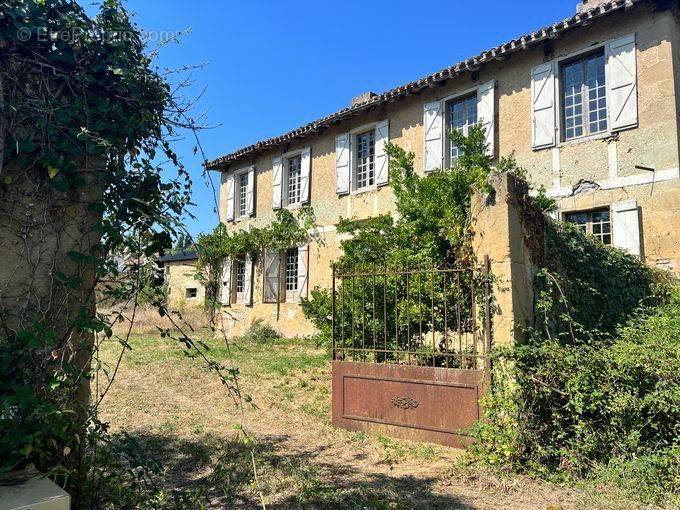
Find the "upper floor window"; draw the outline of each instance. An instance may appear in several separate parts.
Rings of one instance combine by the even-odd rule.
[[[375,185],[375,131],[372,130],[356,135],[356,154],[355,177],[355,188],[358,190]]]
[[[283,207],[296,207],[310,202],[311,164],[311,147],[305,147],[272,158],[272,206],[275,211]]]
[[[248,211],[248,205],[247,201],[248,195],[248,173],[245,172],[238,175],[237,180],[238,187],[237,192],[237,216],[239,217],[246,216]]]
[[[569,61],[561,66],[562,93],[562,111],[563,133],[564,141],[588,135],[606,132],[608,128],[605,62],[604,49],[596,53],[575,60]]]
[[[254,186],[255,182],[255,166],[250,166],[224,174],[223,190],[226,196],[226,221],[233,221],[240,220],[254,215],[255,211]]]
[[[293,205],[301,203],[301,154],[293,157],[287,158],[287,163],[285,183],[285,187],[286,205]]]
[[[565,214],[565,221],[575,224],[579,228],[584,232],[591,234],[597,237],[604,245],[612,245],[612,234],[610,212],[609,208],[603,208],[594,210],[573,212]]]
[[[470,96],[454,99],[446,103],[447,117],[447,123],[448,131],[455,130],[467,136],[470,128],[478,122],[478,99],[476,93]],[[447,137],[446,137],[448,164],[449,166],[456,163],[460,154],[460,151],[457,145]]]
[[[637,49],[635,33],[603,43],[599,49],[589,48],[576,56],[547,61],[533,68],[531,72],[532,135],[533,149],[553,148],[558,143],[587,138],[594,135],[607,136],[625,129],[636,128],[638,124]]]

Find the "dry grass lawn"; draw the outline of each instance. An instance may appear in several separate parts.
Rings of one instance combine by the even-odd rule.
[[[242,419],[217,377],[203,368],[199,360],[188,358],[177,343],[150,333],[131,337],[132,351],[126,354],[114,385],[104,400],[101,417],[111,423],[113,431],[124,430],[140,439],[168,468],[164,482],[169,487],[198,488],[204,491],[205,505],[210,508],[258,508],[262,493],[269,508],[456,509],[574,509],[581,508],[626,509],[638,508],[634,504],[597,490],[579,491],[519,477],[501,478],[462,466],[462,452],[426,444],[417,444],[337,430],[330,425],[330,366],[328,353],[308,340],[283,340],[277,343],[235,342],[230,349],[217,340],[205,340],[211,347],[212,356],[226,364],[239,367],[244,392],[251,395],[258,408],[248,409]],[[255,439],[255,454],[259,484],[253,478],[250,453],[233,426],[243,420]],[[113,341],[103,345],[103,359],[113,365],[121,347]]]

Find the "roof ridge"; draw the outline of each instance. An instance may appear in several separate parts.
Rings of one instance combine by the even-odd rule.
[[[248,155],[315,132],[385,102],[420,91],[440,81],[455,77],[465,72],[478,70],[482,65],[495,60],[502,60],[507,55],[536,45],[541,42],[555,38],[566,31],[589,24],[591,21],[640,3],[647,0],[609,0],[585,11],[511,40],[421,78],[378,94],[367,102],[344,108],[326,116],[298,127],[281,135],[262,140],[205,163],[206,168],[216,170],[224,165]]]

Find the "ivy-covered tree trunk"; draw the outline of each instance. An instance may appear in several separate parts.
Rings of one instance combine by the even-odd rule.
[[[100,235],[96,228],[101,219],[101,204],[104,163],[99,160],[89,160],[72,175],[80,184],[66,193],[57,189],[58,175],[48,173],[37,167],[23,168],[15,164],[4,166],[4,178],[12,182],[0,202],[0,273],[0,324],[6,341],[15,343],[14,355],[24,355],[14,361],[14,383],[20,385],[30,382],[39,394],[50,388],[60,389],[50,398],[67,405],[70,400],[81,414],[85,413],[89,398],[89,373],[92,355],[95,308],[94,292]],[[31,377],[31,371],[42,376]]]

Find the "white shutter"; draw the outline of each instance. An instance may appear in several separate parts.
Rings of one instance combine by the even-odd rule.
[[[555,67],[553,62],[549,62],[532,68],[532,136],[534,148],[541,148],[554,146],[556,142],[556,119],[555,96]]]
[[[480,86],[477,91],[478,109],[478,121],[486,131],[487,154],[492,157],[495,155],[495,79]]]
[[[225,257],[223,261],[222,266],[221,273],[219,281],[219,291],[220,301],[223,305],[227,305],[231,304],[231,261],[229,257]]]
[[[635,199],[612,204],[613,218],[613,245],[639,257],[641,256],[640,230],[638,208]]]
[[[234,187],[235,182],[234,173],[232,172],[226,175],[226,221],[233,221],[235,212],[234,195],[235,192]]]
[[[424,109],[424,118],[423,122],[424,128],[424,171],[429,172],[442,167],[443,159],[442,160],[443,150],[443,117],[442,113],[443,105],[442,100],[425,104]]]
[[[276,210],[281,208],[282,204],[282,187],[283,169],[282,158],[280,157],[273,158],[273,209]]]
[[[336,192],[339,194],[346,194],[350,192],[350,133],[346,133],[336,137]]]
[[[375,128],[375,157],[376,179],[376,184],[379,186],[388,184],[389,173],[388,166],[389,162],[389,158],[385,150],[385,146],[389,141],[389,120],[385,120],[377,124]]]
[[[281,261],[280,252],[267,249],[264,256],[264,303],[275,303],[279,301],[280,285],[280,267]]]
[[[301,197],[301,203],[308,203],[310,199],[310,183],[311,161],[311,148],[307,147],[301,151],[301,171],[300,175]]]
[[[610,129],[614,131],[637,126],[638,120],[637,78],[636,61],[636,49],[635,34],[610,41],[606,44],[606,79],[608,115]]]
[[[248,305],[252,305],[252,294],[253,272],[253,261],[250,254],[246,254],[245,259],[244,283],[243,296],[243,304]]]
[[[308,245],[306,244],[298,247],[298,292],[299,298],[306,298],[308,289]]]
[[[247,194],[246,201],[247,207],[247,211],[248,215],[253,216],[255,211],[255,199],[254,195],[255,185],[255,167],[251,166],[248,170]]]

